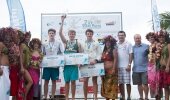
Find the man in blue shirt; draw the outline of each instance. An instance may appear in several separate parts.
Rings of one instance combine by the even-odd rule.
[[[145,100],[149,99],[148,98],[148,89],[147,72],[148,56],[147,57],[148,53],[149,46],[143,43],[141,43],[141,35],[139,34],[137,34],[135,35],[134,36],[135,45],[133,47],[133,72],[132,76],[133,82],[134,85],[138,85],[138,91],[140,96],[139,100],[143,100],[143,90],[145,94]]]

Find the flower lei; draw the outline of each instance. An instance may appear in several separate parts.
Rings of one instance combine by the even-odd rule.
[[[156,53],[155,51],[156,55],[156,59],[160,59],[162,50],[165,44],[158,43],[156,47]]]
[[[154,62],[155,61],[155,57],[154,54],[156,50],[156,44],[151,44],[149,47],[149,52],[148,56],[149,62]]]
[[[35,61],[31,59],[31,65],[32,65],[36,67],[40,67],[39,66],[42,61],[43,57],[43,53],[41,52],[39,51],[41,50],[32,50],[31,48],[31,52],[38,51],[40,55],[40,59],[37,61]]]

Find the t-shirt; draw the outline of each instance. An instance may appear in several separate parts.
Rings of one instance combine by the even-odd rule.
[[[64,52],[64,48],[62,44],[61,43],[61,42],[56,41],[54,42],[48,42],[44,44],[43,45],[43,54],[46,55],[58,55],[59,53],[63,53]]]
[[[100,44],[94,41],[89,42],[85,41],[84,45],[83,43],[83,49],[85,50],[83,50],[85,54],[88,54],[89,56],[89,60],[96,60],[94,59],[100,60],[101,58],[102,52],[102,48],[101,50]]]
[[[122,42],[124,43],[119,43],[117,44],[118,50],[117,48],[118,52],[118,67],[124,68],[128,66],[129,62],[129,54],[131,54],[133,50],[132,49],[132,44],[126,41]]]
[[[140,45],[134,45],[133,48],[133,65],[134,63],[132,71],[133,70],[135,72],[146,72],[147,71],[148,61],[148,52],[149,46],[145,44],[141,43]]]

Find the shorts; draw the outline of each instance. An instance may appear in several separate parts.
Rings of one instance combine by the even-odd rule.
[[[18,92],[19,76],[19,70],[20,72],[18,65],[10,65],[10,72],[9,77],[11,82],[10,93],[11,96],[17,96]]]
[[[78,66],[76,65],[68,65],[64,66],[64,78],[65,82],[70,82],[71,81],[78,80],[78,75],[79,77],[78,72]]]
[[[58,80],[59,78],[59,68],[44,68],[43,70],[43,74],[42,79],[47,80],[51,80],[49,79],[54,80]]]
[[[121,84],[130,84],[131,82],[131,72],[126,71],[126,68],[118,68],[118,83]]]
[[[132,77],[134,86],[135,85],[148,84],[148,77],[147,72],[133,72]]]

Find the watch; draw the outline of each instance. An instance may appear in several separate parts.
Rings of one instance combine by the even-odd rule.
[[[99,62],[96,58],[95,60],[97,64]]]

